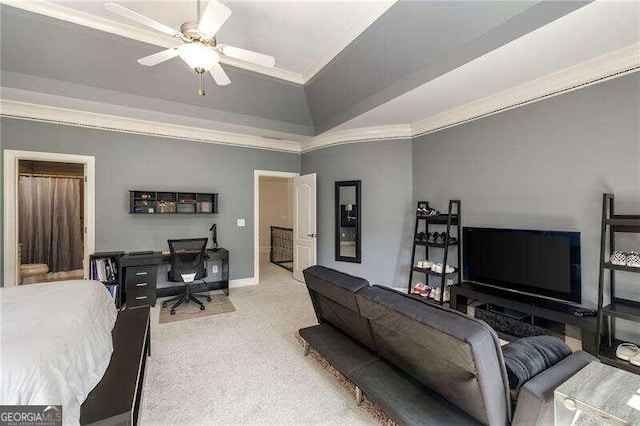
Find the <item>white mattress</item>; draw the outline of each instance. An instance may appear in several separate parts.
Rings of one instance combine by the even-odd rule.
[[[111,332],[115,323],[117,312],[112,298],[104,285],[98,281],[76,280],[42,284],[37,284],[0,289],[0,351],[2,376],[0,393],[2,405],[63,405],[63,424],[79,424],[80,407],[89,393],[102,378],[110,361],[113,348]]]

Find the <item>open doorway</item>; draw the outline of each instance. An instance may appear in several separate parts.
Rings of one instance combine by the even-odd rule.
[[[258,283],[278,282],[292,279],[293,261],[294,197],[294,178],[299,175],[295,173],[264,171],[255,170],[254,187],[255,195],[254,199],[255,255],[255,277]]]
[[[4,150],[4,221],[3,225],[4,267],[3,283],[5,287],[43,282],[88,278],[89,254],[94,251],[95,234],[94,230],[95,204],[95,158],[91,156],[30,151]]]
[[[19,160],[18,165],[19,174],[18,181],[18,214],[20,219],[18,227],[20,285],[76,279],[82,279],[84,275],[83,264],[84,242],[84,165],[77,163],[56,162],[27,160]]]
[[[259,176],[259,219],[260,271],[259,281],[264,282],[277,277],[292,277],[293,265],[293,227],[294,223],[293,212],[293,177]]]

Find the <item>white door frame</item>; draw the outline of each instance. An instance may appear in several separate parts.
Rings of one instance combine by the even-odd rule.
[[[93,253],[95,248],[95,157],[91,156],[42,152],[10,150],[4,149],[4,221],[3,225],[4,235],[4,286],[9,287],[17,285],[19,280],[19,264],[17,259],[19,234],[18,197],[18,186],[19,160],[26,160],[74,163],[84,164],[84,171],[86,179],[84,195],[84,225],[86,229],[84,236],[84,256],[83,261],[84,277],[88,279],[89,263],[89,255]]]
[[[267,177],[294,178],[299,176],[300,173],[262,170],[254,170],[254,278],[255,284],[259,284],[260,279],[259,268],[259,254],[260,244],[259,235],[260,225],[259,220],[260,212],[259,207],[260,209],[259,187],[260,177]]]

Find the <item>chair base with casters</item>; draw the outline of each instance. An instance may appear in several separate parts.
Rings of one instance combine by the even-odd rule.
[[[183,294],[162,302],[162,308],[166,307],[168,303],[177,302],[171,307],[170,314],[173,315],[176,313],[176,308],[185,302],[188,303],[191,301],[199,305],[201,310],[205,309],[204,304],[197,298],[202,298],[207,300],[207,302],[211,302],[213,300],[209,294],[201,294],[193,293],[191,287],[194,280],[195,274],[183,274],[182,276],[185,286],[185,290]]]

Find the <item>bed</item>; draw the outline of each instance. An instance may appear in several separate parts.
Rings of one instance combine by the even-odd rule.
[[[138,386],[148,347],[148,310],[132,315],[117,311],[109,293],[102,283],[89,280],[75,280],[0,289],[0,298],[2,366],[1,401],[2,405],[63,405],[63,424],[79,424],[83,416],[95,421],[102,421],[114,413],[107,412],[114,394],[122,394],[121,389],[133,383]],[[116,330],[141,330],[130,338],[127,345],[143,348],[132,352],[122,344],[117,345]],[[123,360],[138,367],[129,374],[115,371]],[[136,400],[130,403],[139,406],[139,392],[135,391]],[[99,414],[93,407],[98,407],[102,410]]]

